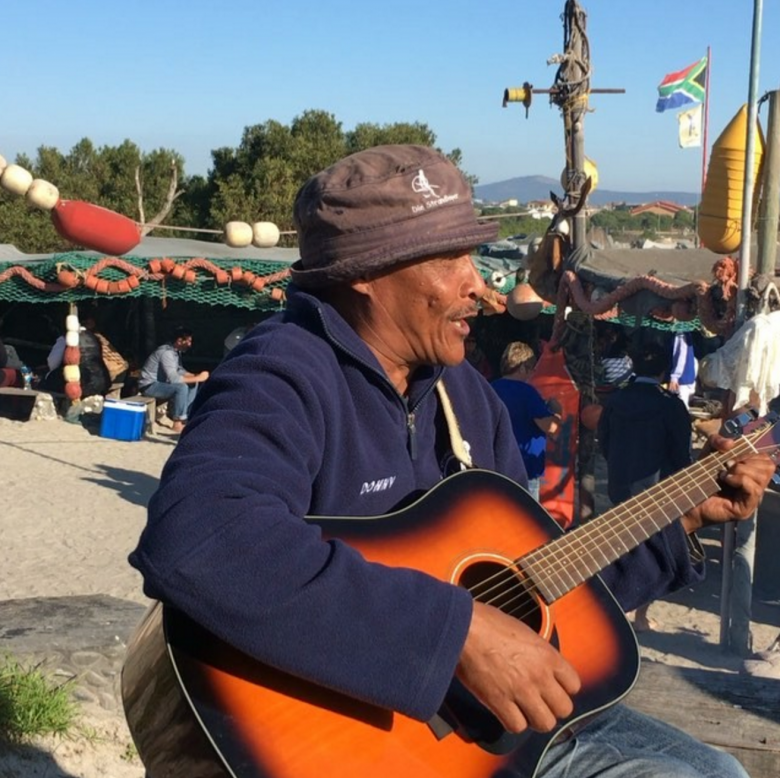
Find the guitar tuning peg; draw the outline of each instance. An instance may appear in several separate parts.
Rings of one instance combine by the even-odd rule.
[[[737,437],[742,434],[746,426],[758,417],[757,409],[751,408],[725,421],[723,427],[726,436],[731,437]]]

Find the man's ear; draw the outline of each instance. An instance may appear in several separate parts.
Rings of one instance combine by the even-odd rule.
[[[349,285],[353,291],[361,295],[370,297],[373,293],[373,285],[371,280],[363,278],[352,281]]]

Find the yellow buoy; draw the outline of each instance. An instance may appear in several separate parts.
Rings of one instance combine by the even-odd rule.
[[[699,213],[698,234],[705,247],[716,253],[727,254],[736,251],[740,247],[742,236],[742,214],[746,157],[747,123],[747,106],[745,103],[713,144]],[[757,208],[765,143],[760,124],[756,123],[753,168],[756,184],[753,197],[754,213]]]
[[[587,178],[591,178],[591,184],[590,193],[594,192],[597,187],[599,179],[598,169],[594,161],[587,157],[586,156],[584,164],[584,173]],[[565,166],[560,177],[560,182],[563,189],[566,190],[568,183],[568,170]]]

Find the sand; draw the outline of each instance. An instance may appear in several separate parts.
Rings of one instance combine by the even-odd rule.
[[[133,549],[145,520],[145,507],[177,439],[161,428],[140,442],[126,442],[104,439],[82,426],[61,421],[18,422],[0,419],[0,455],[3,489],[0,600],[90,594],[106,594],[145,605],[139,576],[127,563],[127,554]],[[54,778],[141,778],[144,774],[121,713],[84,705],[81,725],[91,736],[80,734],[69,740],[46,739],[11,753],[0,753],[0,778],[43,776]],[[717,532],[711,532],[703,538],[712,561],[709,580],[695,589],[683,591],[653,604],[649,614],[659,624],[656,631],[639,635],[644,657],[674,665],[740,671],[742,659],[722,652],[719,646],[719,581]],[[757,649],[766,648],[778,633],[778,604],[754,602],[753,642]]]

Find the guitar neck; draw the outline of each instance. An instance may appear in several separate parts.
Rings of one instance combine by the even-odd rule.
[[[548,603],[552,603],[590,578],[720,490],[717,477],[725,468],[728,461],[755,449],[748,439],[743,438],[730,451],[712,453],[655,485],[641,494],[622,503],[598,517],[551,541],[517,561],[518,566],[528,575]]]

